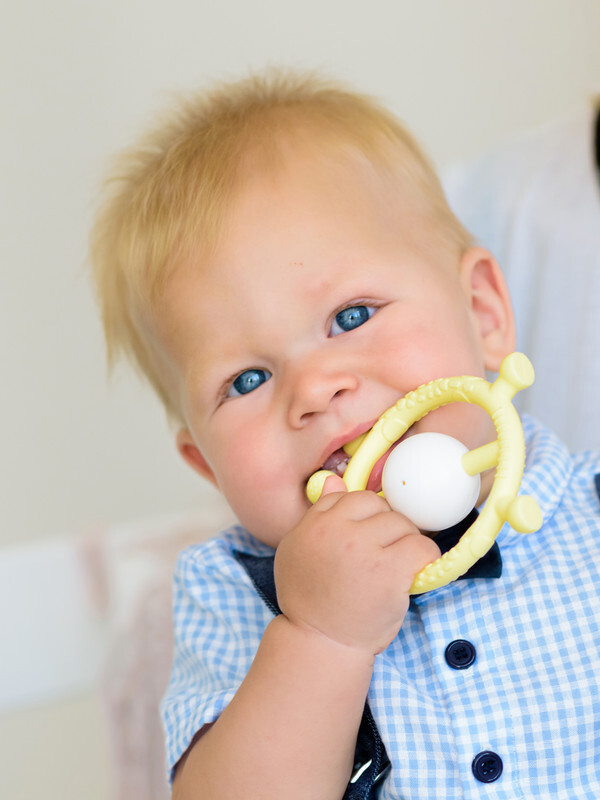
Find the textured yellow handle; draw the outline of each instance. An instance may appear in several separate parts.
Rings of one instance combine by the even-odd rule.
[[[496,428],[497,440],[465,455],[462,462],[465,469],[471,475],[496,466],[495,480],[484,508],[474,523],[463,535],[457,545],[415,575],[410,593],[417,594],[443,586],[461,576],[491,548],[502,525],[507,522],[516,530],[523,533],[538,530],[542,523],[541,511],[533,498],[518,495],[525,462],[525,442],[519,415],[511,402],[515,394],[533,383],[534,371],[529,359],[521,353],[514,353],[504,358],[497,380],[492,384],[482,378],[465,376],[435,380],[409,393],[383,414],[357,447],[349,462],[343,478],[350,492],[366,488],[369,475],[376,461],[416,422],[435,408],[454,402],[465,402],[479,405],[488,412]],[[321,470],[312,476],[307,484],[307,494],[312,503],[317,501],[329,472]]]

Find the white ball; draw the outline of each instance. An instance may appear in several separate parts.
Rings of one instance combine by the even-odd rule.
[[[419,529],[427,531],[438,531],[452,526],[463,520],[476,504],[480,489],[480,475],[469,476],[462,467],[461,458],[468,450],[461,442],[445,434],[429,432],[412,436],[397,445],[386,461],[382,476],[382,487],[387,501],[392,508],[408,517]]]

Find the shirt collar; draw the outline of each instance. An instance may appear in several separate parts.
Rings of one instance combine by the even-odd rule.
[[[542,513],[543,525],[546,525],[553,516],[566,490],[573,468],[572,458],[567,448],[559,438],[537,420],[524,413],[522,419],[526,448],[525,468],[519,494],[532,496],[537,502]],[[525,534],[516,532],[506,523],[499,533],[497,540],[501,548],[509,546]]]

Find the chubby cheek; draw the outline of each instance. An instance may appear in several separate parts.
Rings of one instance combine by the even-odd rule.
[[[374,349],[371,365],[377,372],[380,381],[388,383],[401,396],[434,379],[470,374],[485,378],[483,361],[469,327],[452,316],[440,317],[440,328],[417,321],[410,327],[410,336],[404,335],[391,336],[387,347]],[[418,429],[422,432],[431,430],[450,434],[472,449],[493,439],[493,425],[487,413],[478,406],[469,403],[455,402],[432,411],[418,423]]]
[[[433,315],[433,319],[424,321],[420,318],[409,326],[409,336],[406,330],[397,331],[397,335],[391,335],[385,347],[378,348],[374,356],[377,360],[381,369],[386,371],[391,378],[396,380],[397,388],[403,393],[415,389],[422,384],[438,378],[469,374],[484,377],[485,373],[482,355],[470,328],[465,319],[457,319],[451,315]]]
[[[485,410],[478,405],[462,402],[454,402],[430,412],[419,424],[419,430],[423,432],[431,430],[437,432],[446,433],[461,441],[470,451],[494,440],[496,436],[492,420]]]
[[[294,469],[293,459],[281,454],[281,446],[276,447],[265,437],[249,431],[233,437],[227,437],[215,465],[219,487],[242,525],[261,541],[275,547],[288,530],[296,524],[306,510],[307,504],[303,496],[300,477]]]

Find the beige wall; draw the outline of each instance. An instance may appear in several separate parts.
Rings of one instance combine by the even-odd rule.
[[[102,706],[95,693],[86,696],[68,699],[59,704],[50,704],[0,716],[0,762],[2,769],[0,780],[0,792],[3,797],[15,800],[31,800],[42,797],[47,800],[105,800],[110,796],[111,780],[109,749],[106,739]]]

